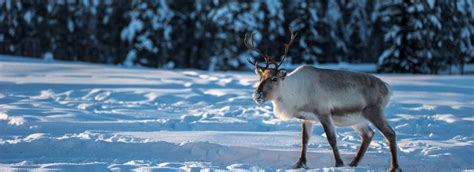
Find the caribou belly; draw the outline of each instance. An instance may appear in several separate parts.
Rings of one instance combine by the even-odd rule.
[[[332,115],[333,124],[339,127],[347,127],[362,123],[366,123],[367,121],[360,113],[356,113],[354,114],[336,115]]]

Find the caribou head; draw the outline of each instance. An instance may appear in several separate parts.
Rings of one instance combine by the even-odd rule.
[[[289,48],[297,34],[291,31],[291,37],[289,42],[284,45],[284,53],[281,57],[281,62],[277,63],[274,58],[264,53],[260,50],[254,47],[254,42],[253,40],[255,32],[250,34],[250,42],[248,39],[249,35],[245,33],[244,44],[249,50],[257,53],[263,58],[265,62],[265,66],[260,66],[255,58],[248,58],[248,62],[255,66],[255,70],[256,74],[260,77],[258,86],[255,91],[253,95],[254,100],[259,104],[276,99],[276,95],[280,89],[281,85],[285,78],[287,73],[285,69],[279,68],[284,62],[288,52]],[[270,68],[270,63],[274,65]]]

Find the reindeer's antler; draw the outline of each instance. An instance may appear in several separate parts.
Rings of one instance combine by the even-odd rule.
[[[294,32],[293,32],[290,30],[291,35],[290,40],[289,42],[284,45],[285,51],[284,49],[284,53],[281,57],[281,60],[279,64],[278,65],[274,64],[276,65],[276,69],[278,69],[284,62],[286,58],[289,48],[292,44],[297,34]]]
[[[285,47],[284,55],[282,55],[280,63],[277,63],[273,58],[259,50],[254,47],[254,43],[253,39],[254,39],[255,32],[252,32],[250,38],[250,46],[249,44],[248,37],[248,33],[245,34],[244,43],[244,44],[248,49],[256,52],[261,56],[263,57],[266,63],[266,67],[262,67],[258,65],[258,61],[254,58],[252,62],[249,57],[248,61],[250,64],[255,65],[256,69],[257,68],[267,69],[269,67],[269,63],[275,64],[274,65],[276,71],[281,66],[286,58],[289,48],[293,42],[296,36],[296,33],[290,31],[291,35],[290,41],[284,45]]]
[[[253,62],[252,62],[249,57],[248,62],[255,66],[256,68],[260,68],[267,69],[269,66],[269,62],[274,62],[274,60],[269,56],[258,49],[257,50],[254,46],[254,38],[255,32],[252,32],[250,36],[250,46],[249,44],[248,37],[248,33],[246,33],[244,39],[244,43],[245,47],[246,47],[250,50],[257,52],[259,55],[263,57],[266,63],[266,66],[264,67],[259,66],[257,60],[254,58]],[[276,63],[275,64],[276,66]]]

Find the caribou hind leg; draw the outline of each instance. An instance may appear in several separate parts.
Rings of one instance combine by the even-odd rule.
[[[391,156],[391,166],[389,170],[390,171],[402,171],[399,167],[397,153],[396,134],[395,132],[388,123],[385,117],[383,112],[384,112],[383,108],[377,107],[370,107],[372,108],[367,108],[364,110],[364,114],[366,114],[366,118],[382,133],[389,145]]]
[[[369,126],[366,122],[365,124],[356,125],[352,127],[360,136],[362,141],[358,151],[356,155],[350,164],[351,167],[356,167],[359,163],[361,159],[364,155],[367,149],[370,144],[374,134],[374,132]]]
[[[302,129],[301,138],[302,136],[302,141],[300,157],[299,159],[293,167],[294,169],[301,168],[307,168],[306,162],[306,155],[307,145],[309,141],[309,139],[312,133],[313,123],[308,121],[303,120],[301,125]]]

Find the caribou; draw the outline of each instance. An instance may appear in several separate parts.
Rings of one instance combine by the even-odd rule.
[[[360,135],[361,141],[360,147],[349,166],[353,167],[357,166],[364,155],[375,133],[368,124],[370,124],[380,131],[388,143],[391,156],[391,165],[389,171],[401,171],[398,164],[397,155],[396,133],[389,124],[384,116],[384,108],[388,103],[392,94],[391,87],[384,81],[370,74],[339,70],[322,69],[306,65],[300,66],[288,74],[286,70],[281,67],[297,34],[292,31],[289,42],[284,45],[284,52],[278,64],[274,59],[254,46],[254,32],[249,36],[246,32],[243,45],[250,51],[255,52],[265,60],[265,66],[259,65],[255,57],[247,59],[255,68],[255,72],[259,77],[259,83],[253,94],[254,101],[258,104],[272,102],[275,116],[281,119],[289,119],[294,118],[301,119],[301,126],[302,144],[299,159],[292,168],[307,168],[306,150],[312,131],[314,123],[319,122],[323,128],[332,151],[336,167],[345,166],[337,148],[336,127],[351,127]]]

